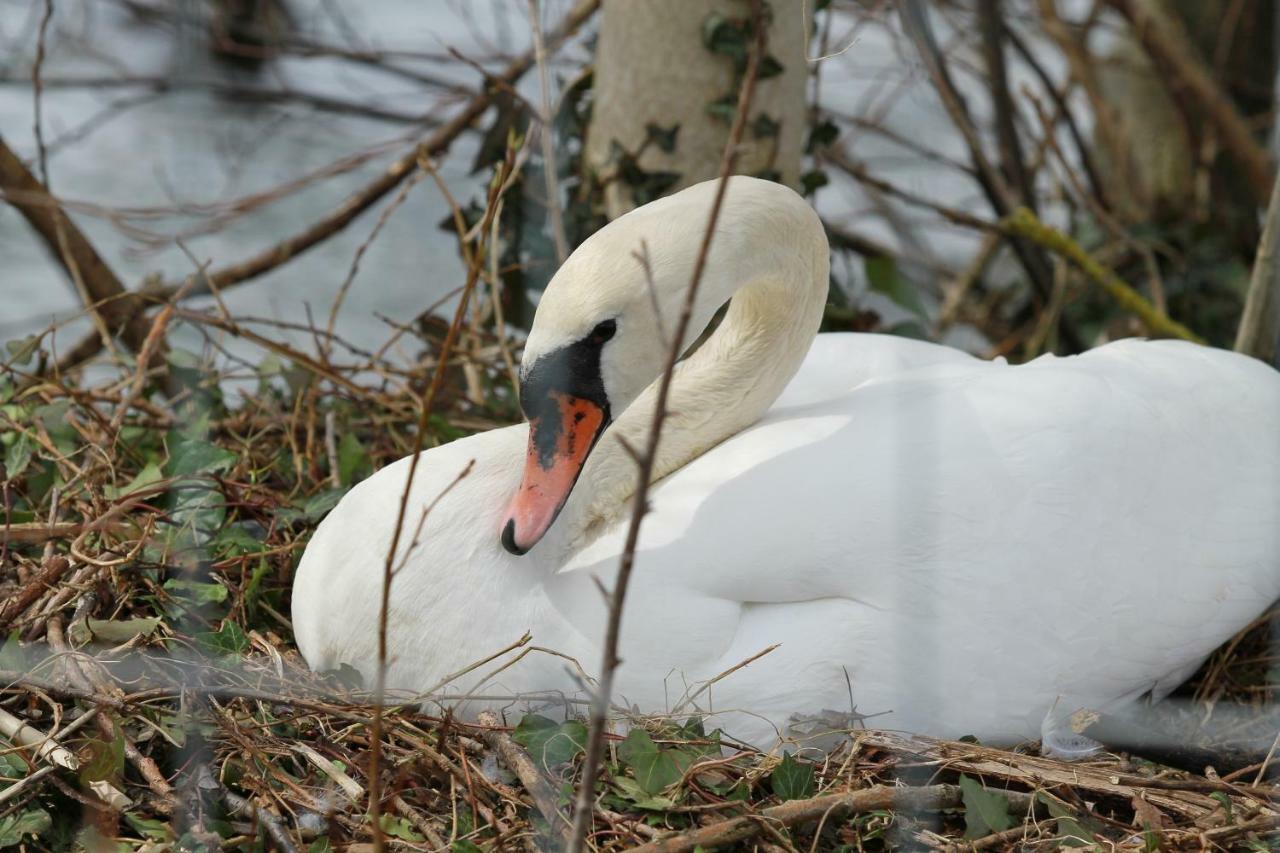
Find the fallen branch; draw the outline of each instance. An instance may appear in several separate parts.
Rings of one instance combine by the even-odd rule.
[[[47,590],[53,587],[69,569],[71,563],[63,556],[53,556],[46,562],[42,571],[8,599],[0,609],[0,632],[7,628],[9,623],[40,597]],[[77,534],[85,525],[58,525],[76,528]],[[44,530],[49,530],[47,525],[37,525]],[[9,539],[6,535],[6,542],[23,540]]]
[[[553,834],[564,844],[569,828],[559,809],[557,795],[528,754],[518,746],[502,728],[501,722],[494,713],[487,711],[478,715],[478,722],[487,728],[483,735],[486,742],[496,751],[510,770],[514,772],[533,799],[537,810],[547,822]]]
[[[261,825],[278,848],[285,853],[297,853],[298,849],[283,826],[281,819],[266,809],[256,806],[246,799],[224,788],[224,796],[231,813],[249,817]]]
[[[698,848],[708,849],[742,841],[764,831],[765,826],[784,827],[825,819],[841,820],[851,815],[879,810],[932,811],[957,807],[963,803],[961,789],[954,785],[934,785],[925,787],[878,786],[866,789],[819,796],[803,800],[796,800],[662,839],[634,848],[632,853],[689,853]],[[1031,805],[1031,795],[998,791],[1000,795],[1016,801],[1016,806],[1025,809]]]

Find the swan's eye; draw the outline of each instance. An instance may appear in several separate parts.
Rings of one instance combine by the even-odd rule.
[[[593,330],[590,336],[590,340],[597,345],[601,345],[614,337],[617,327],[616,320],[610,319],[598,324]]]

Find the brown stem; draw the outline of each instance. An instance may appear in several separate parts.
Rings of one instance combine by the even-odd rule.
[[[1249,288],[1234,347],[1236,351],[1246,353],[1273,364],[1278,354],[1277,346],[1280,341],[1280,259],[1276,256],[1280,247],[1280,180],[1273,187],[1262,236],[1256,254]]]

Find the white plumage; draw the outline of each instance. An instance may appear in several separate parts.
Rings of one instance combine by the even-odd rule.
[[[740,254],[722,265],[713,251],[697,314],[700,324],[735,289],[740,294],[719,332],[681,366],[659,468],[671,471],[653,491],[625,613],[615,701],[648,713],[700,709],[731,734],[764,746],[799,717],[855,708],[881,727],[1005,742],[1035,735],[1053,703],[1104,710],[1176,686],[1205,656],[1280,596],[1280,375],[1254,359],[1186,343],[1122,341],[1070,358],[1044,357],[1022,367],[984,361],[944,347],[880,335],[813,335],[812,307],[825,293],[825,241],[815,217],[791,191],[751,179],[733,179],[717,234],[722,251]],[[653,320],[628,322],[647,309],[663,311],[670,330],[677,300],[648,299],[642,278],[616,255],[641,237],[652,251],[654,288],[681,293],[712,191],[708,183],[623,216],[578,250],[550,287],[531,333],[525,368],[609,316],[617,316],[620,359],[602,359],[602,376],[615,416],[550,534],[527,555],[516,558],[498,544],[507,503],[520,485],[528,428],[524,424],[469,437],[425,452],[413,489],[410,524],[470,462],[475,466],[432,511],[394,582],[389,617],[391,688],[491,695],[553,690],[578,695],[580,680],[561,653],[595,671],[606,610],[592,577],[611,585],[625,531],[630,487],[616,434],[643,435],[652,393],[617,391],[653,380],[660,359],[641,360],[629,327],[653,335]],[[374,672],[381,569],[408,467],[406,458],[355,487],[320,526],[299,567],[292,606],[297,641],[310,666]],[[538,648],[501,670],[516,652],[441,686],[441,680],[517,640],[527,630]],[[785,389],[753,425],[740,429],[733,406],[772,384]],[[698,694],[700,684],[775,643],[779,648]],[[507,701],[459,703],[463,716]]]

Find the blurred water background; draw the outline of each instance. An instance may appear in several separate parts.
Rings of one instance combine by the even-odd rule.
[[[216,267],[240,260],[313,222],[373,176],[462,102],[409,77],[416,73],[473,89],[480,83],[477,69],[449,53],[451,49],[492,69],[529,45],[528,5],[522,0],[289,0],[297,38],[353,52],[380,52],[401,74],[338,56],[287,53],[257,67],[230,64],[211,55],[201,0],[176,0],[164,21],[149,20],[127,0],[61,0],[54,9],[43,67],[43,124],[52,190],[72,206],[76,220],[130,288],[153,276],[176,281],[196,268],[184,250]],[[824,109],[868,118],[939,156],[926,157],[886,135],[870,133],[849,140],[850,149],[878,175],[943,203],[986,212],[970,177],[944,161],[964,162],[966,154],[909,45],[887,26],[861,24],[837,17],[821,72],[820,97]],[[406,321],[462,284],[462,268],[452,236],[437,227],[450,210],[432,182],[421,182],[367,250],[337,322],[337,333],[357,347],[375,349],[392,331],[385,318]],[[16,211],[0,205],[0,341],[18,338],[58,322],[57,344],[67,348],[89,328],[73,287]],[[227,291],[223,299],[232,315],[325,325],[331,305],[388,199],[336,236],[265,276]],[[976,235],[865,193],[848,176],[834,175],[815,201],[828,220],[893,246],[931,269],[959,269],[974,250]],[[43,0],[0,0],[0,132],[24,158],[35,154],[32,65]],[[485,175],[468,174],[480,135],[470,132],[459,139],[441,165],[441,175],[461,202],[481,192]],[[229,203],[304,177],[343,158],[366,154],[363,165],[233,216]],[[551,80],[557,86],[591,59],[591,29],[556,54]],[[545,0],[541,11],[548,30],[570,8],[569,0]],[[855,295],[883,313],[896,310],[887,299],[864,291]],[[281,332],[291,345],[309,349],[316,343],[306,331]],[[197,330],[184,328],[174,343],[200,349]],[[253,345],[228,339],[228,351],[257,358]],[[948,340],[974,348],[981,342],[962,328]],[[520,82],[523,94],[536,96],[536,73]],[[857,291],[859,270],[845,276]]]

